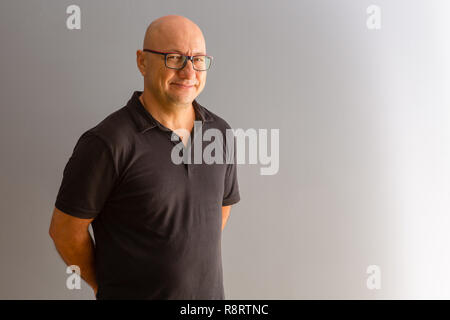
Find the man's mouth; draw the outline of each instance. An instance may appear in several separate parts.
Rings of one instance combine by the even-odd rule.
[[[173,83],[171,84],[181,88],[187,88],[185,89],[192,88],[195,86],[192,84],[183,84],[177,83]]]

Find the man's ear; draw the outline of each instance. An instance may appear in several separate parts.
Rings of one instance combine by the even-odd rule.
[[[141,50],[137,50],[136,55],[136,61],[138,68],[143,76],[145,77],[148,64],[145,53]]]

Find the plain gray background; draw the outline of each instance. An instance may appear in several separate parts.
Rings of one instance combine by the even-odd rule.
[[[142,90],[143,81],[135,62],[135,52],[141,47],[146,27],[153,19],[168,14],[180,14],[192,19],[204,32],[208,53],[214,56],[214,65],[209,72],[205,89],[198,99],[205,106],[224,118],[235,128],[280,129],[280,170],[275,176],[259,175],[260,165],[240,165],[238,171],[242,201],[234,206],[223,234],[224,285],[227,299],[332,299],[450,298],[450,233],[450,110],[450,86],[449,3],[444,1],[166,1],[26,1],[8,0],[0,3],[1,47],[1,150],[0,299],[94,299],[92,291],[83,281],[81,290],[67,290],[64,264],[47,233],[63,169],[80,135],[126,103],[134,90]],[[71,3],[81,7],[81,30],[68,30],[66,9]],[[381,7],[381,30],[368,30],[366,9],[371,3]],[[381,269],[381,290],[368,290],[366,267],[377,264]]]

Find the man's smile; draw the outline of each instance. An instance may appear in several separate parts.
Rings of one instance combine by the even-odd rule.
[[[192,88],[195,86],[192,84],[186,84],[174,83],[170,83],[173,85],[179,88],[188,89]]]

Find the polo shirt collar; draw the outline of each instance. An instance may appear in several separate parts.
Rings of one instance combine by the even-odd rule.
[[[140,133],[143,133],[148,130],[156,127],[160,127],[161,125],[145,108],[142,104],[139,98],[143,91],[134,91],[126,106],[130,112],[131,115]],[[213,118],[209,112],[194,99],[193,104],[196,116],[196,120],[199,120],[203,122],[208,122],[213,121]]]

